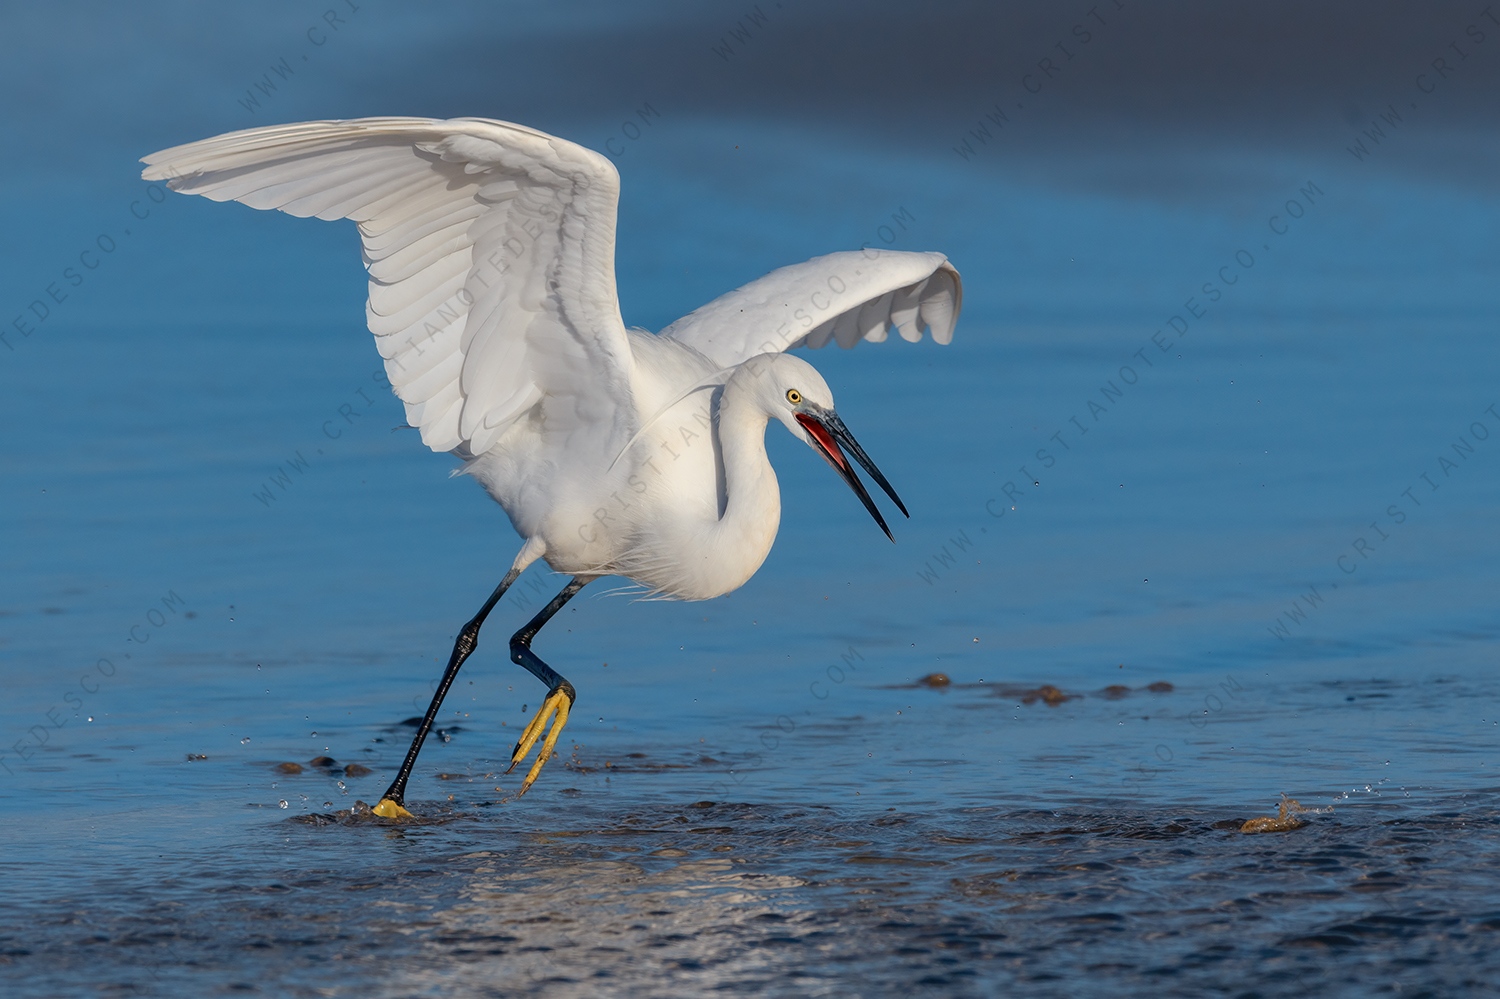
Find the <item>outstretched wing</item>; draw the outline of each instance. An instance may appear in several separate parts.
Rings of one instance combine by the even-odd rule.
[[[234,132],[145,156],[147,180],[169,179],[174,190],[291,214],[357,221],[370,278],[367,318],[391,381],[422,441],[435,451],[483,454],[511,423],[546,396],[573,396],[557,410],[569,419],[619,426],[619,415],[630,413],[631,355],[619,311],[614,274],[614,244],[619,178],[611,162],[590,150],[525,127],[486,119],[372,118],[282,125]]]
[[[906,341],[918,341],[927,327],[937,343],[949,344],[961,305],[961,278],[943,254],[868,249],[833,253],[782,268],[714,300],[665,328],[661,334],[692,346],[724,369],[758,354],[784,351],[803,346],[818,348],[833,340],[846,349],[860,341],[883,342],[893,326]]]

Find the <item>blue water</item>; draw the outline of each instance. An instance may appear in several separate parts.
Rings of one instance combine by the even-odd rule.
[[[475,22],[502,47],[600,45],[598,24],[527,9],[508,22],[467,6],[428,16],[368,2],[254,114],[242,92],[323,13],[291,4],[201,15],[171,6],[134,21],[105,7],[13,15],[4,81],[12,127],[51,155],[6,158],[1,316],[46,315],[0,347],[0,567],[0,834],[7,905],[0,923],[0,978],[7,994],[688,994],[716,989],[794,994],[1191,994],[1493,989],[1499,748],[1500,376],[1494,253],[1500,198],[1443,154],[1494,164],[1494,143],[1414,113],[1376,157],[1350,157],[1348,122],[1310,115],[1290,142],[1070,124],[1099,79],[1044,93],[1007,146],[966,161],[951,150],[981,92],[884,122],[808,109],[705,114],[683,98],[518,75],[510,92],[442,61]],[[270,121],[371,113],[486,114],[523,120],[593,146],[622,148],[619,278],[626,322],[654,329],[771,267],[863,243],[945,251],[965,277],[965,310],[953,345],[891,343],[813,353],[851,427],[912,509],[889,545],[839,481],[778,428],[768,437],[786,508],[776,549],[744,589],[709,604],[638,603],[594,583],[536,643],[580,692],[560,753],[522,800],[507,753],[543,691],[504,657],[504,638],[564,582],[534,567],[496,612],[420,760],[408,800],[423,821],[397,829],[357,814],[384,789],[461,626],[505,570],[518,544],[500,510],[405,430],[361,321],[364,281],[353,229],[148,191],[134,158],[171,143]],[[695,15],[704,41],[679,57],[714,86],[751,92],[775,67],[774,36],[718,69],[707,45],[741,10]],[[666,4],[610,23],[635,38],[695,36]],[[1285,794],[1318,811],[1288,833],[1242,835]],[[404,82],[370,68],[406,44],[422,53]],[[622,146],[620,122],[653,98],[663,113]]]

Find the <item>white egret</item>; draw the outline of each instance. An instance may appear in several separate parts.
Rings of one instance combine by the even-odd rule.
[[[763,437],[772,417],[833,465],[888,536],[889,530],[845,454],[860,464],[904,512],[896,493],[839,419],[825,379],[786,349],[884,340],[892,327],[912,342],[927,328],[938,343],[949,343],[962,300],[959,276],[942,254],[866,250],[832,254],[780,269],[718,298],[655,335],[623,325],[616,293],[613,258],[619,176],[605,156],[524,126],[484,119],[389,118],[289,124],[234,132],[151,154],[143,175],[183,193],[357,224],[370,277],[367,319],[393,388],[428,448],[454,454],[506,512],[524,543],[498,587],[458,635],[450,661],[398,774],[374,811],[388,818],[410,817],[403,800],[417,754],[461,665],[474,649],[482,622],[521,572],[538,559],[574,578],[510,641],[511,658],[546,684],[549,692],[513,750],[512,770],[546,734],[521,790],[529,787],[552,752],[576,695],[573,687],[529,648],[538,630],[590,580],[609,574],[625,576],[660,596],[696,601],[725,594],[744,584],[766,558],[778,528],[781,500]]]

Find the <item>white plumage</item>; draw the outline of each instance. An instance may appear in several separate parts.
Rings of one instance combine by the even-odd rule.
[[[486,119],[373,118],[273,126],[231,133],[151,154],[143,176],[185,193],[325,219],[356,221],[369,274],[368,323],[396,394],[428,448],[455,453],[506,511],[525,542],[506,581],[538,558],[581,579],[623,574],[662,596],[699,600],[727,593],[749,579],[767,555],[779,524],[779,491],[764,449],[764,426],[773,416],[835,466],[885,527],[839,447],[840,442],[896,498],[835,415],[829,387],[812,367],[785,350],[886,339],[891,329],[913,342],[927,329],[938,343],[949,343],[962,299],[959,276],[942,254],[867,250],[835,253],[779,269],[705,305],[656,335],[627,329],[620,315],[613,270],[619,174],[604,156],[530,128]]]

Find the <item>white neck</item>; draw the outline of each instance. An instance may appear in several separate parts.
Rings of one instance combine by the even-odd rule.
[[[721,450],[726,500],[719,521],[710,529],[708,541],[728,576],[725,592],[744,583],[761,566],[776,536],[781,509],[778,482],[764,447],[768,416],[756,402],[753,385],[739,378],[731,378],[724,388],[719,404],[718,435]]]

